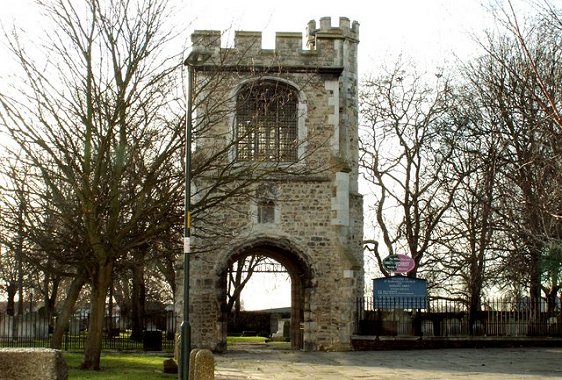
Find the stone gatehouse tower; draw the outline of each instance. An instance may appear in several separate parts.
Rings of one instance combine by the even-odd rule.
[[[206,205],[232,191],[235,195],[216,207],[204,208],[194,217],[190,275],[190,317],[193,346],[220,351],[226,350],[227,318],[224,308],[226,301],[226,275],[230,264],[241,258],[256,254],[272,258],[285,267],[291,279],[291,339],[293,348],[307,350],[349,350],[355,326],[355,299],[363,294],[362,198],[358,191],[358,128],[357,71],[358,23],[342,17],[336,27],[328,16],[321,19],[319,28],[314,20],[307,23],[305,44],[301,33],[276,33],[275,49],[262,49],[260,32],[236,31],[232,48],[221,48],[221,33],[217,31],[195,31],[192,35],[193,47],[212,52],[211,58],[195,68],[195,103],[196,115],[194,165],[211,156],[222,157],[222,164],[194,175],[193,202]],[[178,294],[177,310],[182,310],[182,294]]]

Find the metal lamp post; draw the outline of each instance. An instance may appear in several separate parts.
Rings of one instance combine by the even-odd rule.
[[[180,333],[181,346],[180,349],[180,359],[179,368],[181,376],[181,380],[188,380],[189,372],[189,356],[191,349],[191,326],[189,320],[189,284],[191,233],[191,157],[192,131],[193,123],[192,119],[193,105],[194,68],[208,60],[212,54],[209,50],[194,48],[188,55],[184,62],[188,70],[188,85],[185,132],[185,175],[184,216],[184,229],[183,268],[184,272],[183,287],[183,314]]]

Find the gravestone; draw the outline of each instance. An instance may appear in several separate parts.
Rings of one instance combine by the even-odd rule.
[[[191,380],[214,380],[215,378],[214,374],[215,364],[214,356],[210,350],[202,349],[197,351],[195,357],[194,372],[194,376]]]

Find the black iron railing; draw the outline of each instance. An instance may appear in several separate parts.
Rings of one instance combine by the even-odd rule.
[[[559,306],[553,310],[547,310],[545,302],[533,305],[527,300],[512,301],[498,300],[490,300],[482,303],[480,310],[469,311],[467,304],[459,301],[441,300],[428,300],[424,308],[404,308],[404,305],[415,305],[421,301],[417,298],[410,301],[403,298],[395,299],[390,297],[383,300],[366,297],[357,299],[356,306],[356,335],[385,336],[429,336],[452,337],[475,336],[518,337],[562,337],[562,313]]]
[[[133,337],[131,321],[126,318],[119,316],[106,317],[103,330],[102,349],[115,350],[174,351],[174,343],[176,319],[173,312],[153,314],[147,318],[141,333]],[[52,334],[56,321],[56,317],[48,318],[39,313],[35,312],[12,316],[5,314],[0,314],[0,347],[50,347]],[[80,350],[84,348],[88,333],[89,313],[83,312],[74,315],[69,321],[63,339],[62,350]]]

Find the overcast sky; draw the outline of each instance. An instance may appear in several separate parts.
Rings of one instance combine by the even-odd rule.
[[[264,48],[274,48],[274,32],[303,32],[309,20],[316,20],[318,26],[320,17],[331,16],[333,25],[338,25],[340,15],[360,23],[359,67],[360,75],[375,73],[383,62],[392,64],[400,53],[416,61],[421,68],[429,68],[455,63],[455,55],[462,58],[476,53],[476,44],[472,38],[491,26],[490,3],[494,1],[466,0],[326,0],[320,1],[286,0],[280,1],[232,0],[204,1],[174,0],[178,3],[174,23],[187,26],[186,40],[193,29],[263,31]],[[49,34],[42,33],[43,25],[38,9],[33,0],[0,0],[0,20],[6,29],[14,22],[30,35],[44,36]],[[253,297],[244,297],[246,309],[286,306],[290,304],[290,293],[286,286],[270,281],[271,285],[264,285],[263,278],[257,286],[252,287]],[[4,75],[10,70],[5,58],[0,61],[0,75]],[[520,6],[520,0],[515,0],[516,6]],[[257,294],[258,290],[263,292],[262,297]],[[223,45],[230,44],[227,39]]]
[[[480,31],[490,23],[489,5],[484,5],[496,0],[355,0],[343,1],[339,0],[305,1],[300,0],[264,1],[258,4],[255,0],[218,0],[198,1],[172,0],[177,3],[176,24],[182,23],[188,27],[187,34],[196,29],[263,31],[264,48],[274,48],[274,32],[303,32],[308,21],[314,19],[318,24],[320,17],[332,17],[332,25],[338,25],[340,15],[360,23],[359,68],[361,73],[373,72],[381,61],[393,61],[400,52],[419,61],[423,66],[427,63],[439,65],[444,61],[453,62],[453,54],[464,55],[475,50],[471,35]],[[5,26],[9,26],[13,21],[26,30],[40,34],[43,25],[38,9],[33,0],[0,0],[0,19]]]
[[[258,7],[250,5],[252,1],[231,1],[226,7],[214,14],[209,10],[214,7],[215,1],[199,5],[198,17],[194,20],[194,27],[199,28],[227,28],[232,24],[237,29],[265,30],[265,36],[271,36],[271,42],[275,31],[303,31],[308,20],[328,16],[332,16],[332,23],[336,24],[341,15],[360,22],[360,48],[363,53],[362,58],[375,58],[389,51],[393,52],[407,50],[416,55],[426,55],[430,52],[436,52],[440,55],[461,47],[469,40],[469,34],[487,22],[487,13],[479,0],[403,0],[337,1],[333,0],[323,1],[293,1],[267,2],[268,5]]]

